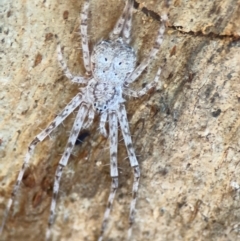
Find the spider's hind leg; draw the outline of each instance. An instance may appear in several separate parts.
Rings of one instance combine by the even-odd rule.
[[[126,19],[123,27],[122,34],[123,39],[125,42],[125,43],[129,44],[131,40],[131,34],[132,22],[132,18],[133,6],[134,2],[135,1],[131,0],[129,1],[128,2],[128,10]]]
[[[116,23],[113,30],[112,31],[109,36],[110,39],[113,40],[119,38],[122,32],[122,36],[125,42],[128,43],[130,42],[130,38],[132,22],[132,12],[134,1],[135,0],[126,0],[126,3],[122,14]]]
[[[81,76],[75,76],[72,74],[67,66],[66,62],[64,61],[62,52],[60,44],[60,42],[57,35],[55,36],[57,40],[57,55],[60,66],[62,70],[68,79],[70,79],[72,82],[80,84],[85,84],[89,81],[87,79]]]
[[[126,80],[125,83],[127,85],[133,82],[141,75],[144,70],[151,62],[155,57],[159,50],[163,41],[163,39],[166,27],[165,26],[168,18],[166,14],[165,14],[161,16],[162,21],[154,44],[149,54],[140,64],[130,75]]]
[[[159,81],[160,76],[161,72],[161,67],[159,67],[159,68],[156,75],[154,79],[155,80],[149,83],[143,88],[141,90],[137,91],[130,89],[126,88],[123,93],[126,95],[138,98],[139,97],[143,96],[144,95],[152,88],[156,86]]]
[[[87,28],[87,24],[89,8],[89,0],[85,0],[82,10],[81,15],[80,32],[82,40],[81,39],[83,55],[83,60],[85,68],[89,74],[91,72],[90,61],[89,47],[88,42]]]

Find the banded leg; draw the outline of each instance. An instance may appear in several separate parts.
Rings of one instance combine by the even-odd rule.
[[[92,125],[94,118],[95,113],[93,108],[91,107],[93,106],[91,106],[88,111],[88,116],[87,120],[84,125],[83,128],[83,129],[87,129]]]
[[[163,38],[165,30],[165,24],[168,18],[167,19],[167,15],[165,15],[161,16],[162,20],[158,33],[158,34],[153,47],[148,57],[141,62],[139,66],[135,69],[126,81],[127,84],[129,84],[133,82],[140,76],[143,71],[150,63],[156,55],[163,41]]]
[[[129,240],[131,239],[132,227],[132,226],[134,222],[135,206],[136,206],[137,193],[139,185],[140,173],[139,165],[135,154],[132,142],[128,123],[126,111],[125,106],[121,104],[117,113],[118,115],[118,120],[119,120],[124,140],[127,150],[130,163],[130,164],[133,169],[134,178],[132,190],[132,200],[130,206],[129,222],[128,239]]]
[[[90,61],[89,47],[88,42],[87,28],[87,24],[89,8],[89,0],[85,0],[82,10],[81,15],[81,21],[80,25],[81,39],[83,55],[83,60],[85,68],[89,74],[91,72]]]
[[[128,1],[128,3],[127,16],[124,24],[122,33],[123,37],[123,39],[125,42],[125,43],[129,44],[131,40],[131,34],[132,22],[132,18],[133,6],[134,2],[135,1],[132,0]]]
[[[60,182],[63,170],[63,168],[67,165],[70,155],[78,137],[80,131],[83,125],[83,123],[87,114],[87,107],[83,105],[81,105],[73,125],[65,150],[59,163],[55,174],[55,177],[53,189],[53,195],[51,203],[49,220],[48,221],[48,228],[46,234],[46,240],[49,240],[51,231],[52,223],[53,225],[55,215],[55,211],[57,196],[58,195]]]
[[[133,3],[135,1],[131,0],[126,0],[126,3],[123,11],[122,14],[116,23],[113,30],[112,31],[109,36],[110,39],[113,40],[114,40],[121,36],[120,35],[124,27],[124,25],[126,21],[126,18],[128,24],[125,29],[125,33],[127,37],[127,33],[128,34],[126,30],[127,26],[131,28],[131,22],[130,24],[126,16],[130,16],[130,21],[131,19],[132,12],[131,14]],[[130,35],[130,28],[129,30],[128,29]]]
[[[102,113],[100,119],[100,127],[99,125],[100,133],[105,137],[107,137],[107,132],[105,126],[107,120],[108,112],[106,112],[106,111]]]
[[[132,96],[138,98],[136,97],[140,97],[146,94],[149,90],[157,85],[161,72],[161,68],[159,68],[157,73],[154,79],[155,80],[149,83],[142,89],[138,91],[136,91],[126,88],[128,89],[124,89],[124,94],[127,95]]]
[[[62,70],[68,79],[70,79],[72,82],[80,84],[85,84],[89,81],[87,79],[81,76],[74,76],[70,71],[65,62],[63,58],[63,55],[61,49],[60,42],[57,36],[56,35],[57,41],[57,54],[58,60],[60,64]]]
[[[65,120],[67,116],[73,112],[75,108],[76,108],[80,105],[82,101],[82,97],[81,94],[77,94],[68,104],[60,114],[58,114],[56,118],[50,123],[48,127],[35,137],[28,147],[28,150],[26,156],[25,156],[23,164],[17,178],[17,180],[14,186],[13,190],[11,194],[11,197],[8,202],[2,222],[0,229],[0,235],[2,232],[4,227],[10,210],[13,202],[20,187],[22,180],[24,174],[28,165],[30,159],[33,154],[35,148],[38,143],[43,141],[55,128]]]
[[[117,155],[118,135],[118,127],[117,116],[115,112],[111,112],[109,115],[109,127],[110,147],[110,174],[112,178],[111,189],[108,199],[108,201],[104,216],[102,223],[101,232],[98,241],[102,241],[104,233],[106,229],[107,223],[109,218],[113,203],[117,188],[118,188],[118,174],[117,159]]]

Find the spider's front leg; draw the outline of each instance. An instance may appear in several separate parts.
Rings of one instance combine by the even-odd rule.
[[[100,126],[99,124],[100,133],[105,137],[107,137],[107,132],[105,126],[107,119],[108,114],[107,112],[103,112],[101,115],[100,120]]]
[[[91,105],[88,112],[88,117],[86,122],[85,123],[83,127],[83,129],[88,129],[92,124],[94,119],[95,113],[93,108],[92,107]]]
[[[14,186],[13,190],[11,194],[11,197],[8,202],[2,222],[0,229],[0,235],[2,232],[4,227],[13,202],[19,189],[25,172],[28,166],[30,159],[33,154],[34,150],[38,143],[43,141],[53,130],[57,127],[81,104],[82,100],[82,95],[79,93],[72,99],[60,114],[58,114],[56,118],[50,123],[48,127],[35,137],[28,147],[28,150],[26,155],[21,169],[18,175],[17,180]]]
[[[68,140],[67,145],[60,161],[59,162],[55,175],[55,177],[53,189],[53,195],[51,203],[49,220],[48,221],[48,228],[46,234],[46,240],[48,241],[50,237],[52,224],[54,223],[55,211],[56,204],[58,192],[59,192],[59,187],[63,169],[67,164],[71,153],[74,146],[78,137],[80,131],[82,127],[88,111],[88,107],[84,105],[81,105],[75,120]]]
[[[132,190],[132,200],[130,206],[129,222],[128,239],[129,241],[131,238],[132,230],[132,226],[134,222],[135,207],[136,203],[138,189],[140,176],[140,171],[138,162],[136,157],[131,138],[128,121],[127,118],[126,110],[124,104],[120,104],[120,106],[117,112],[119,122],[121,127],[122,133],[127,151],[130,164],[133,170],[134,178],[134,180]]]
[[[118,188],[118,177],[117,156],[118,136],[118,125],[117,116],[115,112],[110,112],[108,116],[109,116],[109,128],[110,148],[110,174],[112,178],[111,188],[110,193],[108,199],[107,207],[105,211],[103,220],[102,222],[101,233],[98,239],[98,241],[102,241],[104,233],[105,232],[110,213],[113,203],[117,188]]]

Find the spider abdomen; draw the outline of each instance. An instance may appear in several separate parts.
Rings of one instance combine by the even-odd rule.
[[[136,55],[134,49],[123,41],[121,37],[116,40],[112,41],[102,41],[95,45],[93,49],[91,57],[92,73],[95,80],[102,82],[106,82],[110,84],[117,85],[123,85],[123,83],[129,74],[135,69],[136,63]]]

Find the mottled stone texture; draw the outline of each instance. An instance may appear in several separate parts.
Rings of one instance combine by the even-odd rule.
[[[141,99],[127,101],[127,107],[131,130],[142,173],[137,205],[136,223],[134,227],[132,240],[143,241],[238,240],[240,235],[240,163],[240,0],[232,0],[194,1],[172,0],[166,9],[166,0],[140,1],[134,15],[132,44],[138,52],[139,62],[147,55],[154,41],[159,25],[156,17],[168,9],[169,17],[169,26],[161,49],[157,58],[133,86],[134,90],[152,80],[159,66],[163,67],[162,76],[157,89]],[[54,35],[58,35],[64,48],[64,56],[73,72],[83,74],[84,72],[78,35],[79,15],[83,0],[47,0],[43,1],[21,0],[1,0],[0,5],[0,186],[0,217],[2,217],[4,209],[20,168],[29,143],[55,116],[78,91],[78,86],[71,84],[62,74],[56,59],[56,43]],[[69,164],[64,172],[57,207],[57,218],[53,230],[53,241],[78,240],[93,241],[97,240],[110,186],[108,140],[98,134],[98,118],[95,122],[83,144],[76,146]],[[44,240],[51,198],[54,172],[65,145],[75,113],[47,139],[37,147],[30,166],[24,177],[24,181],[0,241]],[[126,240],[129,205],[131,195],[132,175],[122,139],[119,143],[119,160],[120,184],[105,240]],[[106,38],[121,12],[124,4],[123,0],[110,0],[104,1],[92,0],[89,24],[89,36],[92,45],[102,38]]]

